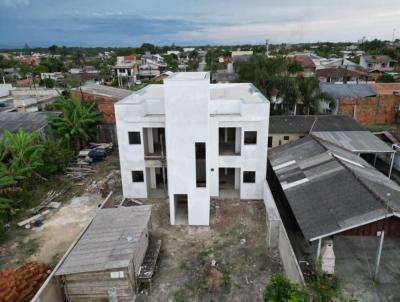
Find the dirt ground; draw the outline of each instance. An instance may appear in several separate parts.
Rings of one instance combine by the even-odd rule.
[[[63,204],[58,210],[52,210],[50,214],[45,218],[41,227],[33,228],[28,230],[14,226],[10,231],[10,238],[0,246],[0,269],[8,267],[16,268],[28,260],[32,260],[49,264],[54,266],[67,250],[72,243],[83,228],[94,215],[98,207],[104,199],[97,186],[98,182],[105,178],[111,172],[119,170],[118,155],[114,151],[106,160],[95,165],[96,173],[82,181],[73,184],[65,195],[59,201]],[[70,182],[65,179],[65,185],[70,186]]]
[[[168,205],[165,200],[150,200],[146,202],[154,205],[152,214],[153,236],[162,240],[159,268],[154,278],[151,292],[147,289],[143,289],[137,298],[137,302],[164,301],[178,302],[189,301],[261,301],[262,293],[272,274],[283,271],[277,249],[268,250],[265,240],[265,209],[261,201],[217,200],[212,201],[211,227],[170,226],[169,222]]]

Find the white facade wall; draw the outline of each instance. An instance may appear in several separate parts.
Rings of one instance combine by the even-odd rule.
[[[175,224],[174,194],[188,194],[188,224],[193,225],[209,225],[210,197],[219,197],[219,168],[237,168],[236,173],[238,177],[235,182],[239,190],[241,199],[262,199],[266,173],[269,112],[269,102],[250,84],[210,84],[209,73],[184,73],[182,77],[178,74],[166,80],[164,85],[151,85],[121,101],[115,105],[123,190],[124,198],[148,198],[149,191],[152,175],[147,175],[149,167],[157,166],[156,162],[144,159],[144,151],[143,128],[165,128],[168,182],[168,191],[170,203],[170,223]],[[195,149],[195,142],[206,142],[206,187],[196,187]],[[241,153],[237,155],[219,155],[219,128],[236,128],[236,150]],[[253,145],[244,145],[244,131],[257,131],[257,143]],[[137,131],[141,133],[141,145],[129,145],[128,131]],[[135,170],[143,170],[145,183],[133,183],[131,173]],[[243,183],[243,171],[254,171],[256,175],[256,183]]]

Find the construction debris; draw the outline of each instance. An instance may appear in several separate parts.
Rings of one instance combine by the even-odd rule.
[[[35,221],[42,220],[43,216],[44,217],[50,213],[50,210],[46,210],[41,213],[31,217],[16,224],[20,227],[30,228],[33,223],[35,223]]]
[[[47,278],[51,272],[51,268],[48,265],[31,262],[29,262],[15,270],[9,269],[0,270],[0,302],[25,302],[30,301]]]
[[[110,172],[106,177],[100,180],[96,181],[96,180],[91,183],[87,188],[86,191],[90,193],[98,194],[101,193],[101,195],[105,197],[110,191],[110,189],[112,189],[118,186],[121,186],[119,174],[119,171],[115,170],[115,171]]]
[[[67,169],[67,175],[71,180],[78,181],[83,179],[95,173],[94,169],[90,164],[104,160],[107,155],[112,151],[113,145],[112,143],[103,143],[99,144],[95,143],[89,143],[93,148],[81,150],[77,156],[75,160],[71,161],[71,162]]]
[[[53,203],[54,202],[62,197],[69,189],[70,188],[66,188],[64,189],[59,191],[53,190],[49,191],[47,194],[45,199],[36,207],[32,209],[31,210],[32,213],[36,214],[38,213],[45,208],[58,208],[59,206],[60,205],[56,206],[60,203]]]

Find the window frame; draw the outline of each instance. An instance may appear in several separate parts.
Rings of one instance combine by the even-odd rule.
[[[142,143],[141,135],[140,131],[128,131],[128,141],[129,145],[141,145]],[[140,142],[138,143],[133,141],[136,141],[135,140]],[[132,137],[131,136],[132,133]],[[132,140],[130,139],[132,138]],[[137,135],[139,136],[136,136]]]
[[[256,183],[256,171],[243,171],[243,183],[254,183],[252,184]],[[246,179],[246,178],[250,177],[252,178],[250,179]],[[250,175],[252,176],[249,176]]]
[[[133,170],[131,171],[132,183],[144,183],[144,174],[143,170]],[[135,173],[141,173],[140,175],[136,175],[135,177]],[[135,180],[135,178],[137,178],[138,176],[139,180]]]
[[[243,141],[244,145],[256,145],[257,143],[257,138],[258,134],[257,131],[250,130],[248,131],[244,131],[243,137]],[[255,142],[248,142],[248,139],[246,142],[246,134],[254,134],[255,132]]]

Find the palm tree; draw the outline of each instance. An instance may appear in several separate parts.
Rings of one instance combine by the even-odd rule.
[[[84,104],[78,100],[70,98],[66,99],[62,98],[55,108],[61,110],[61,115],[52,119],[51,122],[52,127],[57,131],[60,136],[67,140],[77,153],[92,137],[96,130],[95,125],[99,122],[101,114],[94,109],[95,104],[88,105]]]
[[[319,113],[320,102],[330,103],[329,104],[332,109],[335,105],[335,100],[333,96],[321,90],[318,79],[314,77],[298,77],[297,79],[300,95],[298,104],[303,104],[303,113],[308,115],[311,113]]]

